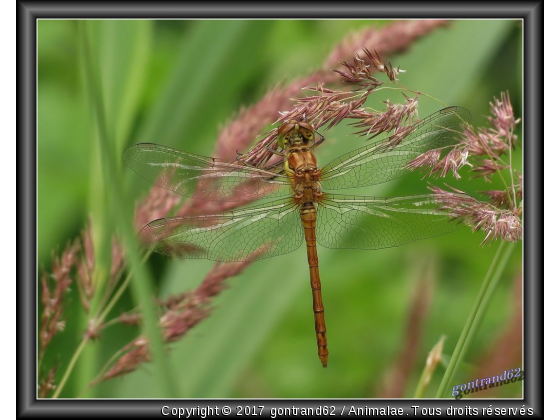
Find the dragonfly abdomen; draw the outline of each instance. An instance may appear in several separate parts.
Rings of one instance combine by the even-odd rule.
[[[310,272],[310,281],[312,290],[313,302],[313,309],[315,321],[315,328],[319,358],[324,368],[327,366],[328,354],[326,332],[326,326],[324,316],[324,308],[322,300],[321,284],[318,266],[318,257],[316,245],[316,222],[317,216],[316,209],[313,203],[309,202],[301,205],[300,212],[307,248],[308,261]]]

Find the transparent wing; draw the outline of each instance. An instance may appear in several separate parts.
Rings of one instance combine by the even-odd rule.
[[[148,143],[141,143],[131,147],[124,152],[123,159],[128,166],[142,177],[159,186],[185,196],[217,201],[245,201],[257,199],[265,196],[285,196],[290,195],[290,186],[289,179],[284,176],[269,171],[235,163],[231,163],[190,153],[182,152],[166,146]]]
[[[452,145],[457,143],[457,134],[462,131],[461,125],[471,120],[469,110],[458,107],[449,107],[439,111],[419,122],[407,137],[399,144],[393,148],[388,149],[383,141],[379,141],[341,156],[321,169],[321,184],[324,190],[332,190],[365,186],[379,184],[396,178],[410,171],[404,166],[420,154],[429,150]]]
[[[251,261],[283,254],[293,251],[300,246],[304,238],[298,207],[291,199],[272,201],[266,204],[228,212],[223,214],[193,217],[176,217],[159,219],[150,223],[141,230],[141,238],[156,252],[177,258],[204,259],[219,261]]]
[[[411,242],[448,233],[461,228],[458,223],[451,221],[449,214],[438,210],[441,205],[433,194],[390,198],[362,197],[326,194],[317,211],[317,242],[321,245],[329,248],[376,249],[399,246]]]

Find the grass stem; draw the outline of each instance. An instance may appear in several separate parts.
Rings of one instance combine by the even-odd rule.
[[[450,384],[455,374],[462,363],[471,341],[478,331],[491,298],[506,265],[515,247],[515,243],[507,243],[502,240],[490,266],[474,304],[451,358],[441,383],[435,397],[438,398],[443,398],[445,391],[450,388]]]

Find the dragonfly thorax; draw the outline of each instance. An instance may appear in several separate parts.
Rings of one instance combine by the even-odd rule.
[[[286,170],[291,179],[294,193],[294,199],[298,204],[305,203],[316,202],[321,201],[322,197],[321,187],[319,182],[320,174],[314,154],[307,148],[293,148],[287,153],[286,162]]]
[[[317,162],[315,157],[311,150],[305,148],[292,148],[287,152],[286,163],[286,168],[288,172],[294,173],[300,176],[305,176],[307,172],[308,176],[312,176],[311,173],[317,172]]]

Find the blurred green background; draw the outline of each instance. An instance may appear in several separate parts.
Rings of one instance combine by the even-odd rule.
[[[133,221],[133,206],[151,187],[122,164],[122,150],[136,142],[154,142],[205,155],[212,154],[219,129],[243,107],[257,102],[271,88],[319,69],[332,49],[355,29],[387,26],[390,21],[301,20],[237,21],[103,21],[39,20],[38,29],[38,269],[50,270],[53,252],[60,252],[67,242],[77,237],[91,217],[101,267],[109,261],[108,240],[114,226],[101,170],[99,144],[86,83],[80,25],[88,28],[92,53],[99,66],[114,162],[118,167],[120,188],[129,198],[122,209]],[[480,246],[485,234],[465,230],[393,249],[370,251],[318,249],[330,353],[328,369],[323,369],[317,358],[307,263],[303,247],[290,254],[253,263],[243,274],[227,281],[228,289],[215,299],[212,315],[170,348],[169,359],[178,397],[360,398],[386,396],[408,346],[406,326],[415,287],[422,278],[426,261],[433,261],[433,290],[409,370],[400,389],[403,396],[412,396],[430,348],[445,334],[444,363],[452,352],[498,244]],[[509,90],[517,117],[522,115],[522,27],[520,21],[455,21],[416,41],[404,52],[390,56],[391,62],[407,71],[399,76],[403,85],[441,99],[445,104],[469,108],[475,125],[485,125],[491,99]],[[136,328],[116,325],[105,330],[101,338],[85,349],[61,397],[163,397],[154,380],[154,364],[144,364],[135,372],[83,391],[111,356],[139,333]],[[479,367],[490,360],[516,315],[512,291],[523,264],[519,243],[490,306],[485,320],[453,384],[475,380]],[[214,263],[209,261],[172,261],[154,255],[147,266],[154,279],[153,287],[161,297],[196,287]],[[464,170],[462,179],[421,179],[413,175],[362,192],[368,195],[393,196],[425,193],[427,182],[442,186],[446,183],[481,198],[477,191],[501,188],[478,179],[472,180]],[[74,289],[67,310],[67,327],[50,346],[44,366],[58,362],[60,377],[84,332],[87,320]],[[316,151],[320,165],[365,143],[363,138],[350,135],[351,129],[341,126],[323,133],[328,140]],[[402,101],[400,92],[385,90],[371,96],[367,106],[382,109],[381,100]],[[515,383],[478,396],[520,397],[522,387]],[[419,111],[422,118],[444,106],[422,96]],[[424,396],[433,397],[445,370],[439,365]],[[126,294],[112,313],[114,317],[136,305],[132,296]],[[522,158],[520,147],[514,155],[515,168],[521,173]],[[521,358],[508,368],[520,367]]]

